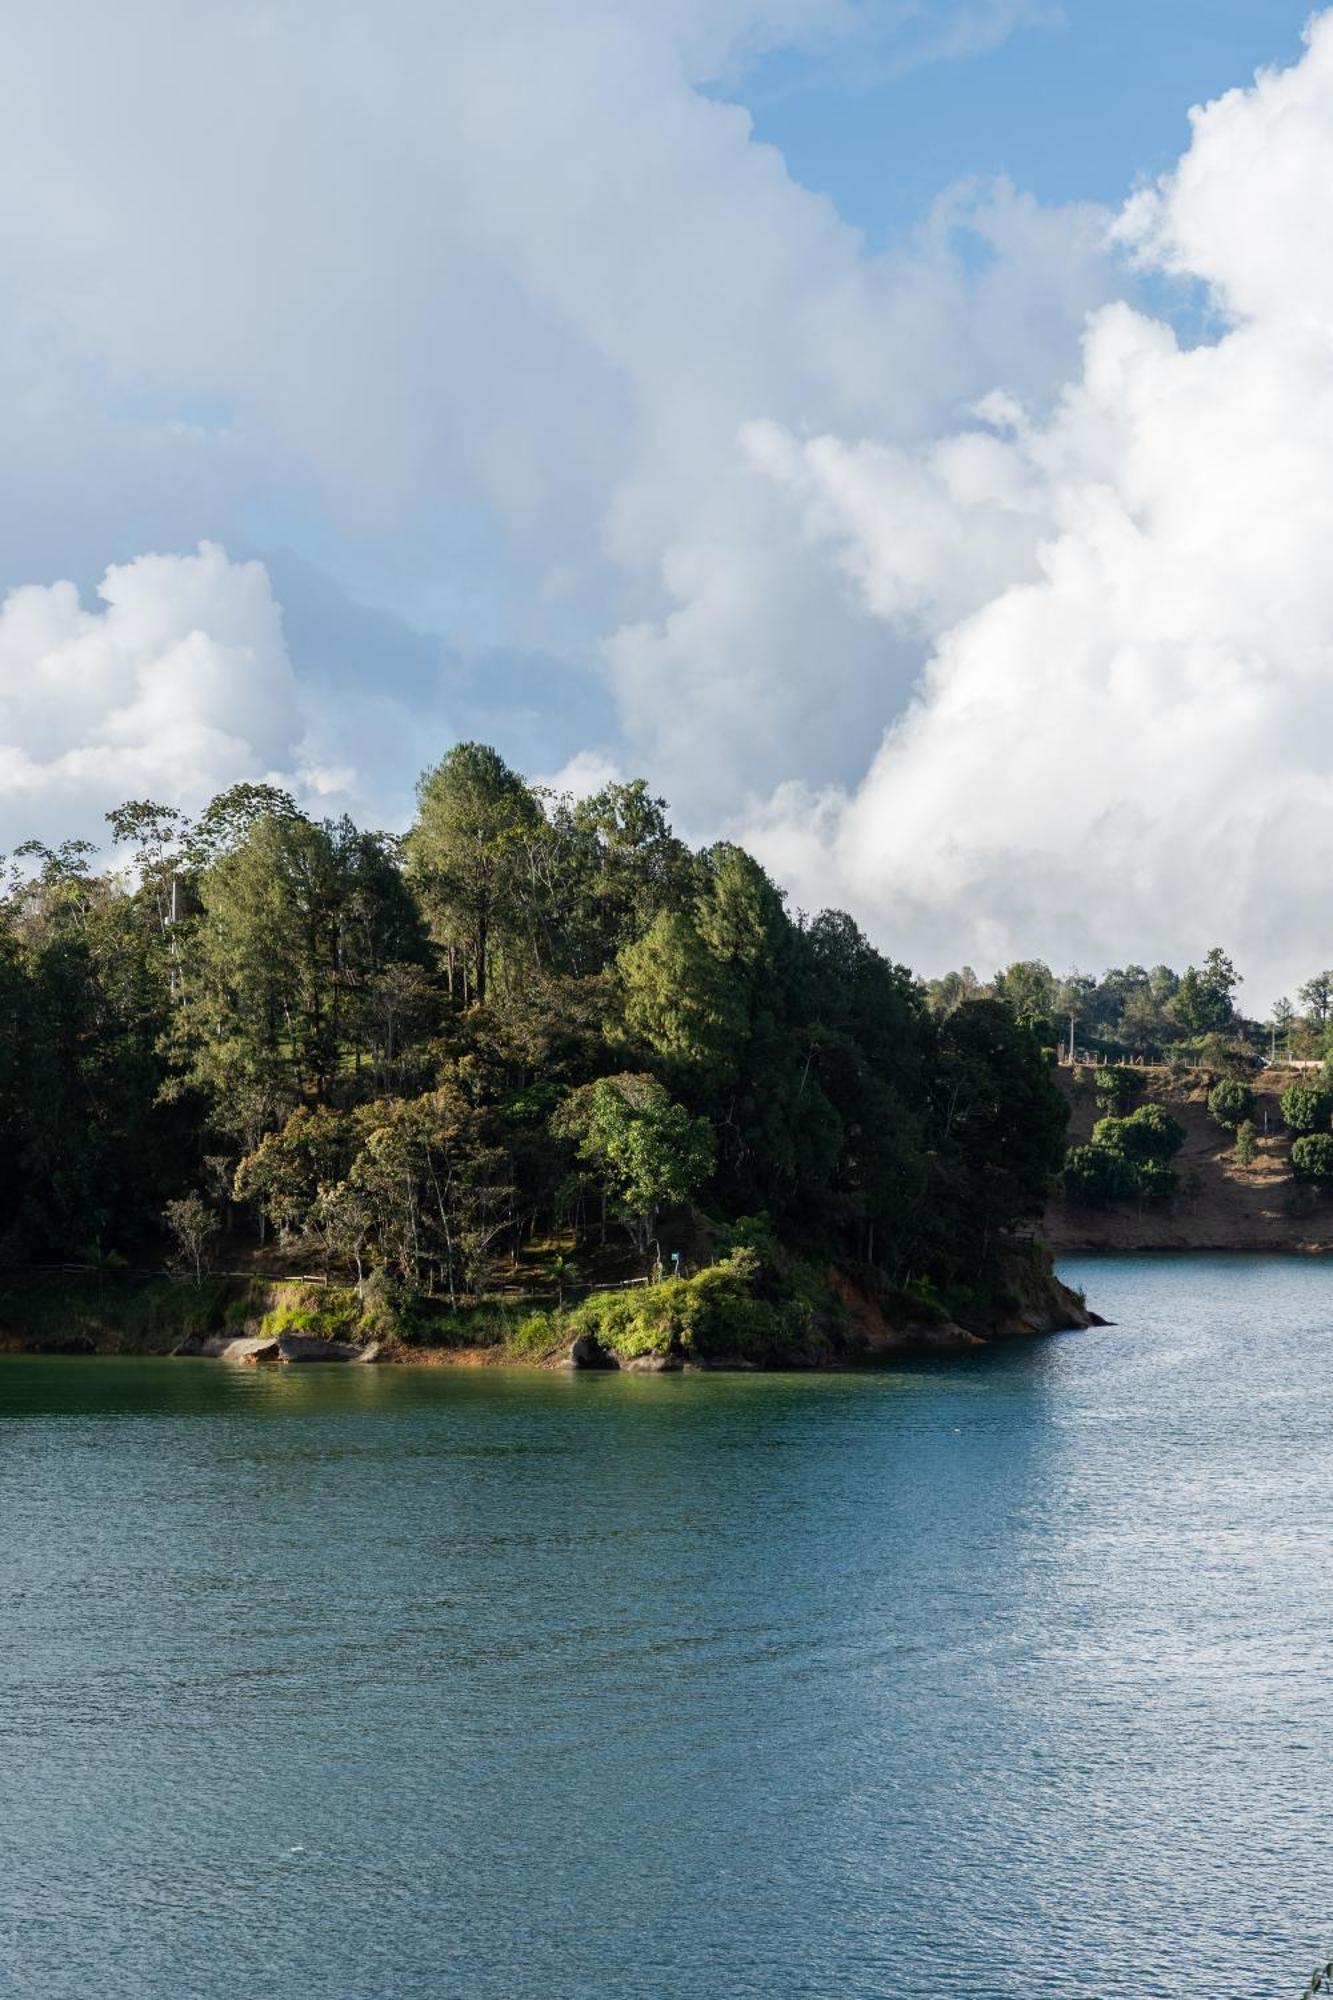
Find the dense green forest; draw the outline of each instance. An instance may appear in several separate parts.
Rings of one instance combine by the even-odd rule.
[[[195,818],[140,800],[108,814],[120,865],[101,870],[89,843],[27,844],[11,860],[0,912],[0,1254],[8,1268],[66,1260],[194,1267],[291,1243],[405,1315],[426,1301],[439,1313],[484,1299],[538,1246],[543,1280],[563,1292],[609,1258],[641,1273],[696,1265],[748,1245],[750,1264],[802,1256],[873,1268],[903,1293],[957,1300],[996,1287],[1005,1233],[1038,1212],[1062,1157],[1065,1111],[1039,1038],[1003,992],[939,1007],[908,971],[880,956],[845,914],[795,915],[753,858],[728,843],[689,852],[641,781],[576,800],[539,794],[485,746],[460,744],[420,780],[417,821],[403,839],[309,817],[274,787],[240,783]]]

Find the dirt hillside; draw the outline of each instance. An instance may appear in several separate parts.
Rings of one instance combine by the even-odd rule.
[[[1181,1192],[1170,1202],[1138,1208],[1131,1204],[1093,1211],[1056,1200],[1047,1210],[1044,1237],[1057,1253],[1108,1250],[1209,1250],[1333,1252],[1333,1195],[1313,1196],[1292,1181],[1289,1160],[1291,1135],[1283,1128],[1278,1099],[1291,1082],[1311,1080],[1281,1069],[1266,1071],[1254,1080],[1258,1150],[1253,1164],[1242,1168],[1234,1158],[1234,1137],[1217,1125],[1206,1108],[1207,1075],[1143,1068],[1143,1088],[1135,1103],[1162,1102],[1185,1129],[1186,1142],[1177,1160]],[[1060,1087],[1071,1103],[1070,1144],[1087,1141],[1098,1115],[1091,1070],[1059,1070]]]

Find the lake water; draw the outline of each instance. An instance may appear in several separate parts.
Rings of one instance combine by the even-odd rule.
[[[1292,2000],[1333,1939],[1333,1451],[1333,1266],[1296,1260],[1071,1260],[1067,1272],[1118,1327],[874,1376],[630,1378],[385,1370],[237,1371],[202,1362],[8,1359],[0,1366],[0,1992],[14,2000],[639,2000],[823,2000],[1196,1995]]]

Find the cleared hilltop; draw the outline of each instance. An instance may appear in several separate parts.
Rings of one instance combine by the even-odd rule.
[[[1287,1129],[1279,1104],[1284,1090],[1311,1081],[1308,1066],[1273,1067],[1246,1079],[1254,1094],[1254,1157],[1248,1165],[1238,1160],[1235,1134],[1220,1125],[1208,1109],[1207,1095],[1217,1076],[1208,1070],[1146,1065],[1132,1070],[1142,1087],[1136,1103],[1161,1103],[1184,1130],[1184,1142],[1175,1160],[1179,1191],[1163,1201],[1087,1207],[1057,1196],[1048,1208],[1040,1231],[1057,1255],[1075,1252],[1168,1250],[1333,1253],[1333,1198],[1294,1178],[1290,1148],[1298,1135]],[[1098,1104],[1092,1068],[1060,1068],[1057,1081],[1070,1106],[1069,1145],[1086,1145],[1104,1108]]]

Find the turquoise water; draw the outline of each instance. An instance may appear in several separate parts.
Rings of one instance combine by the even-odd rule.
[[[353,1370],[234,1371],[206,1363],[12,1359],[0,1366],[0,1993],[23,2000],[540,2000],[1052,1996],[1292,1998],[1333,1934],[1330,1377],[1333,1373],[1333,1267],[1305,1261],[1080,1261],[1067,1268],[1118,1327],[880,1376],[623,1378]]]

